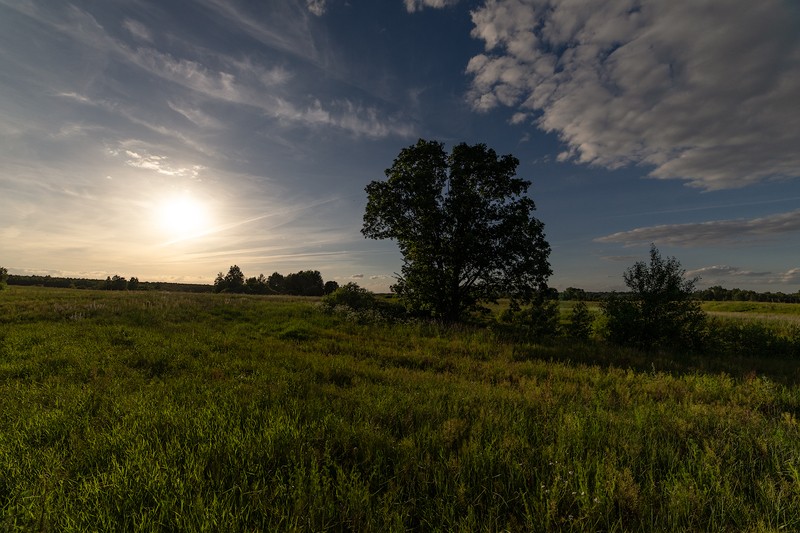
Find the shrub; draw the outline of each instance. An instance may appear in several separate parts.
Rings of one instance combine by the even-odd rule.
[[[533,340],[557,335],[559,328],[560,314],[557,301],[540,297],[535,299],[530,306],[520,309],[508,309],[501,314],[500,320],[516,327],[523,336]]]
[[[567,334],[571,337],[577,340],[588,340],[591,335],[592,331],[593,318],[585,302],[580,301],[572,309],[570,317],[570,321],[566,328]]]
[[[357,283],[351,282],[338,288],[329,294],[325,295],[322,300],[324,305],[332,309],[338,306],[345,306],[357,311],[372,309],[376,306],[376,301],[373,293],[361,287]]]

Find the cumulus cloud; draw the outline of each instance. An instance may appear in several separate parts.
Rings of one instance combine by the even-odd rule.
[[[470,59],[466,71],[472,78],[468,98],[474,109],[484,111],[503,105],[515,110],[511,123],[521,123],[531,113],[540,128],[558,134],[567,147],[560,159],[615,168],[633,164],[649,166],[653,177],[686,179],[691,185],[711,190],[738,187],[770,179],[800,177],[800,105],[796,105],[800,87],[800,10],[784,0],[744,0],[674,1],[608,0],[603,2],[531,0],[489,0],[472,14],[472,36],[485,42],[485,52]]]
[[[596,242],[617,243],[628,245],[647,243],[657,243],[676,246],[691,247],[736,243],[759,240],[789,233],[800,232],[800,209],[795,211],[751,219],[743,219],[725,220],[694,223],[661,225],[638,228],[605,236],[595,239]]]
[[[427,7],[440,9],[449,6],[457,4],[459,0],[404,0],[404,2],[407,12],[411,13],[422,10]]]

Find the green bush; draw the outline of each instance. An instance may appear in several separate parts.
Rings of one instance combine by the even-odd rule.
[[[566,328],[567,334],[574,339],[584,341],[589,339],[592,333],[593,318],[585,302],[579,301],[573,308],[570,315],[570,321]]]
[[[560,312],[557,300],[549,300],[542,297],[534,300],[530,306],[518,310],[510,309],[503,312],[500,317],[501,321],[513,326],[522,337],[530,339],[539,339],[557,336],[559,330]]]
[[[329,294],[325,295],[322,300],[324,305],[333,308],[340,306],[346,306],[353,310],[360,311],[368,309],[373,309],[376,305],[376,301],[373,293],[361,287],[357,283],[351,282],[338,288]]]
[[[721,320],[717,319],[709,321],[707,351],[714,354],[737,357],[765,357],[800,358],[800,327],[792,326],[786,331],[781,331],[762,322],[752,322],[744,320]]]

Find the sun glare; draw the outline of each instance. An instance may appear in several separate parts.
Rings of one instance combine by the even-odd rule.
[[[200,235],[208,228],[210,219],[207,208],[200,202],[188,195],[163,200],[158,207],[157,218],[159,228],[174,239],[186,239]]]

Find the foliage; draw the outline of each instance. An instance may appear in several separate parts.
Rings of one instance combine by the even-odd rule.
[[[355,310],[370,309],[376,307],[376,301],[373,293],[361,287],[356,282],[350,282],[323,297],[323,303],[331,308],[336,306],[343,305]]]
[[[324,287],[324,294],[330,294],[339,288],[339,284],[335,281],[331,280],[325,282]]]
[[[726,289],[718,285],[716,285],[697,292],[697,298],[707,301],[739,301],[764,302],[800,303],[800,291],[793,294],[787,294],[780,292],[774,293],[770,292],[762,293],[758,293],[752,290],[743,290],[738,288],[730,289]]]
[[[387,181],[372,181],[366,188],[368,197],[362,233],[370,239],[396,239],[403,257],[402,273],[392,288],[411,310],[426,312],[436,318],[453,321],[480,307],[480,302],[493,301],[502,296],[510,297],[515,303],[528,303],[544,288],[551,271],[548,261],[550,248],[543,235],[543,224],[531,215],[536,206],[526,193],[531,182],[514,177],[519,161],[511,155],[499,156],[483,144],[472,145],[458,144],[448,156],[441,142],[419,140],[417,144],[403,149],[386,172]]]
[[[736,320],[724,320],[717,318],[712,318],[709,322],[709,337],[706,343],[707,351],[719,355],[738,357],[752,356],[761,353],[767,353],[776,358],[785,358],[800,359],[800,325],[791,323],[778,325],[768,323],[762,320],[749,320],[744,318]]]
[[[426,322],[361,325],[315,311],[309,303],[282,297],[251,298],[238,295],[63,290],[19,287],[0,298],[0,530],[7,531],[676,531],[797,531],[800,527],[800,422],[800,364],[790,358],[771,368],[769,359],[647,358],[641,366],[627,363],[638,351],[598,343],[584,346],[501,342],[487,330]],[[657,371],[651,362],[673,364],[668,372]]]
[[[561,293],[560,297],[562,300],[579,301],[583,301],[587,299],[587,292],[583,289],[572,287],[568,287]]]
[[[127,289],[130,290],[138,290],[139,286],[139,279],[136,277],[132,276],[128,281],[127,285]]]
[[[557,300],[542,297],[537,297],[529,305],[523,308],[516,308],[512,307],[503,312],[500,317],[501,322],[505,322],[516,327],[519,337],[531,340],[554,337],[559,333],[560,312]]]
[[[262,273],[257,277],[251,277],[246,279],[245,284],[245,288],[247,293],[252,294],[266,294],[270,293],[267,280]]]
[[[293,273],[287,275],[284,280],[285,294],[308,296],[322,296],[324,293],[324,283],[320,272],[315,270],[306,270]]]
[[[324,292],[324,283],[320,272],[315,270],[304,270],[284,276],[276,271],[267,278],[262,274],[257,277],[245,278],[244,272],[236,265],[232,265],[227,275],[223,276],[222,271],[218,274],[214,283],[214,292],[243,293],[266,295],[264,294],[282,294],[302,296],[322,296]]]
[[[0,267],[0,290],[4,289],[6,287],[8,279],[8,272],[6,268],[4,267]]]
[[[694,286],[697,279],[684,279],[685,271],[673,256],[663,260],[656,246],[651,246],[649,263],[637,262],[624,273],[623,278],[631,293],[626,295],[611,295],[601,305],[607,319],[606,326],[608,338],[614,343],[648,349],[666,347],[696,349],[701,347],[705,330],[705,315],[694,297]]]
[[[577,340],[585,341],[589,339],[592,333],[593,318],[585,302],[579,301],[572,309],[570,315],[570,319],[566,329],[568,336]]]
[[[214,292],[225,292],[238,293],[246,291],[245,276],[241,269],[238,265],[232,265],[229,269],[228,273],[223,275],[223,273],[219,272],[216,277],[214,283]]]

